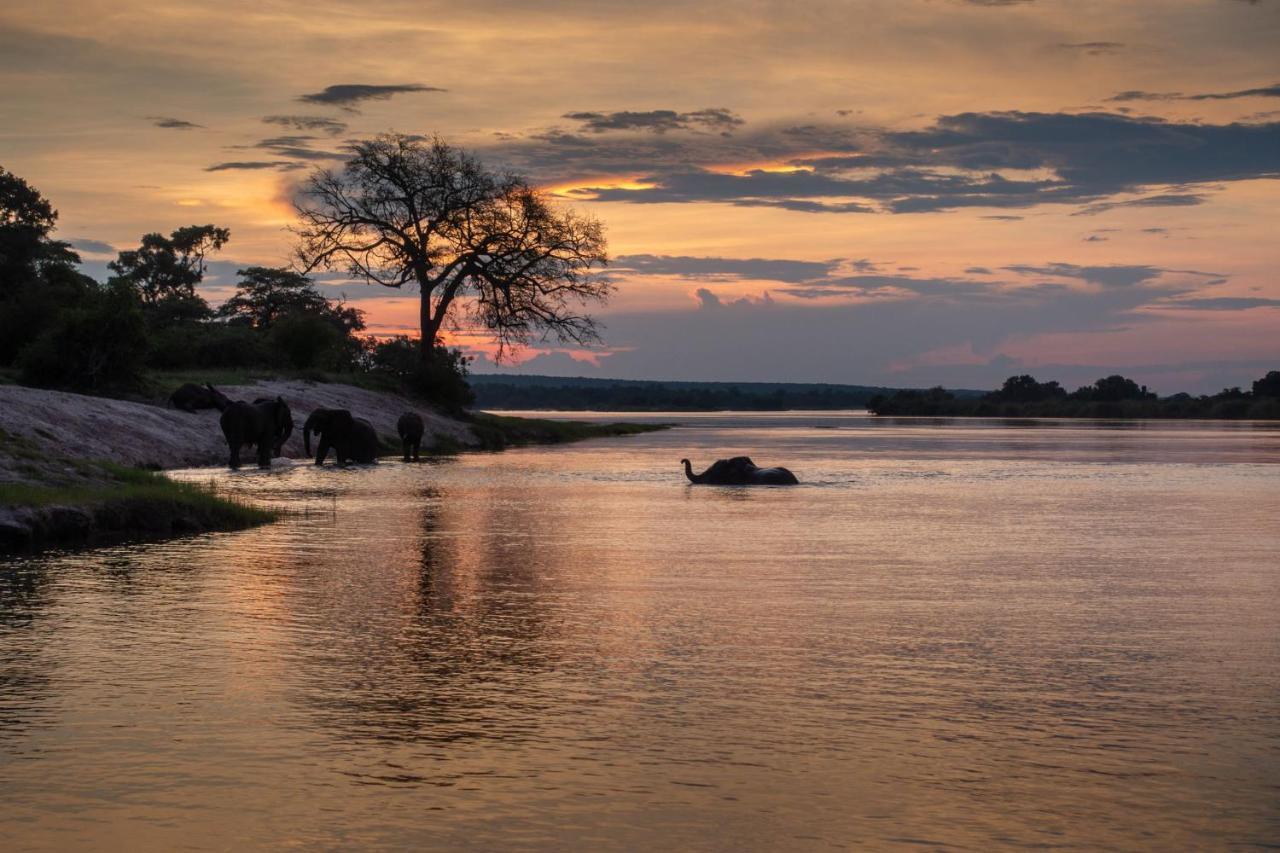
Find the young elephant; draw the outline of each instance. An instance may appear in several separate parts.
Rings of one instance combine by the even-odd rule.
[[[419,455],[420,447],[425,428],[424,422],[421,416],[414,412],[406,412],[400,416],[397,422],[397,430],[403,446],[403,462],[420,461]]]
[[[258,468],[269,468],[271,457],[281,455],[284,443],[293,432],[292,412],[282,398],[260,399],[253,403],[231,402],[223,409],[220,424],[229,448],[229,466],[233,469],[240,468],[240,449],[246,445],[256,446]]]
[[[170,396],[168,402],[170,407],[189,412],[193,412],[203,409],[217,409],[222,412],[233,402],[211,385],[207,383],[202,387],[193,383],[186,383],[174,391]]]
[[[317,409],[311,413],[304,424],[304,448],[310,456],[310,433],[315,432],[320,435],[314,464],[322,466],[331,448],[335,450],[339,465],[345,465],[349,460],[359,463],[372,463],[377,461],[379,444],[376,432],[367,420],[354,418],[348,410],[338,409]]]

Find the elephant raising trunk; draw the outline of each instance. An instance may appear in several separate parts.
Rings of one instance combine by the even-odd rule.
[[[700,474],[695,474],[688,459],[681,460],[686,476],[691,483],[717,485],[791,485],[798,484],[798,480],[792,472],[782,467],[760,468],[748,457],[735,457],[717,461]]]

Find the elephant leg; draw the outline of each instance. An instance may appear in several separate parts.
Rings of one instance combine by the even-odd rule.
[[[412,453],[413,461],[416,462],[420,461],[420,440],[414,440],[412,447]]]
[[[315,463],[318,467],[323,464],[329,452],[330,446],[323,433],[321,433],[318,443]]]
[[[411,456],[413,447],[411,443],[407,442],[404,442],[404,446],[403,461],[407,463],[411,461]]]
[[[229,467],[233,470],[238,470],[240,466],[240,443],[229,442]]]
[[[270,439],[259,443],[257,456],[258,458],[258,467],[261,469],[269,469],[271,465],[271,456],[272,444]]]

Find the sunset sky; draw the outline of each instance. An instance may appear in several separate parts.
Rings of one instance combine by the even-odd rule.
[[[58,236],[77,245],[91,274],[146,232],[214,222],[233,232],[204,289],[211,302],[224,300],[239,266],[289,262],[292,190],[311,168],[340,165],[344,143],[384,131],[441,135],[497,166],[512,167],[606,223],[617,293],[601,314],[606,344],[589,353],[548,348],[524,353],[521,372],[636,378],[771,380],[989,387],[1016,372],[1075,386],[1120,371],[1165,392],[1218,390],[1280,367],[1280,1],[1271,0],[872,0],[837,2],[424,2],[420,0],[197,2],[7,0],[0,8],[0,164],[39,188],[61,212]],[[384,335],[414,325],[417,295],[339,281],[324,287],[369,311],[370,331]],[[463,333],[453,339],[479,353],[473,369],[491,373],[481,340]]]

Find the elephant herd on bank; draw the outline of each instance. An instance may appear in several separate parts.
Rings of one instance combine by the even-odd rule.
[[[252,403],[231,400],[211,385],[200,386],[188,383],[175,390],[168,400],[171,407],[190,412],[205,409],[220,410],[220,426],[229,448],[229,467],[239,469],[241,449],[256,448],[258,468],[268,468],[272,458],[282,455],[284,445],[294,431],[292,412],[282,397],[255,399]],[[303,426],[304,450],[311,456],[311,436],[314,432],[318,439],[314,463],[322,465],[332,450],[341,466],[351,462],[365,464],[377,462],[380,446],[376,431],[369,421],[355,417],[348,410],[320,408],[310,413]],[[404,412],[396,422],[405,462],[418,461],[425,425],[421,416],[414,412]]]
[[[240,451],[246,447],[256,447],[258,467],[269,468],[271,458],[282,455],[284,445],[293,432],[292,412],[282,397],[256,399],[251,403],[231,400],[211,385],[201,386],[189,383],[177,389],[169,398],[169,406],[189,412],[205,409],[217,409],[221,412],[220,425],[229,449],[229,467],[240,468]],[[365,464],[377,462],[379,446],[377,432],[369,421],[355,417],[348,410],[320,408],[310,413],[303,426],[304,450],[311,456],[310,438],[313,431],[318,437],[315,464],[322,465],[332,449],[340,466],[351,462]],[[701,473],[695,473],[688,458],[680,460],[687,478],[693,484],[728,485],[796,485],[799,481],[790,470],[782,467],[760,468],[747,456],[718,460]],[[399,417],[397,425],[405,462],[418,461],[425,426],[422,417],[414,412],[406,412]]]

